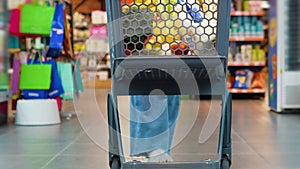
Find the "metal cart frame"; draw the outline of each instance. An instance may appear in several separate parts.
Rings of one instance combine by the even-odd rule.
[[[122,8],[120,0],[106,0],[106,7],[108,16],[110,52],[111,60],[112,90],[107,99],[108,120],[109,128],[109,164],[112,169],[152,169],[156,168],[179,169],[179,168],[186,169],[206,168],[215,169],[229,169],[231,164],[231,128],[232,100],[231,95],[227,90],[226,85],[227,63],[229,38],[230,8],[231,0],[218,0],[218,18],[216,30],[216,36],[215,47],[217,52],[215,56],[183,56],[165,57],[149,55],[144,57],[134,56],[126,57],[124,54],[124,40],[118,40],[124,38],[121,30],[123,29],[121,23],[115,21],[122,17],[121,10]],[[202,95],[217,95],[222,96],[222,117],[220,123],[219,144],[218,152],[221,160],[216,161],[210,161],[187,163],[189,162],[181,163],[177,162],[163,163],[144,163],[136,161],[130,162],[125,162],[123,151],[118,109],[116,98],[123,95],[149,95],[153,90],[159,88],[167,95],[194,94],[199,92]],[[195,78],[198,88],[192,88],[178,89],[178,86],[162,85],[165,84],[171,84],[173,79],[165,72],[171,72],[175,69],[184,72],[184,68],[178,63],[178,60],[182,61],[191,70],[193,77],[188,78]],[[216,77],[213,81],[206,76],[212,71],[217,71]],[[181,79],[187,78],[186,76],[180,76]],[[216,67],[222,68],[216,70]],[[214,84],[214,90],[211,89]]]

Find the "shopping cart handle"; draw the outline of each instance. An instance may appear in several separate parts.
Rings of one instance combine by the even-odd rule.
[[[226,84],[226,71],[225,67],[226,57],[205,57],[201,58],[197,57],[179,57],[175,58],[171,57],[161,57],[157,56],[155,57],[128,57],[115,59],[115,64],[113,74],[113,87],[115,92],[121,95],[132,95],[149,94],[152,90],[158,89],[169,95],[178,94],[192,94],[199,93],[208,95],[212,93],[222,95],[225,91],[224,85]]]

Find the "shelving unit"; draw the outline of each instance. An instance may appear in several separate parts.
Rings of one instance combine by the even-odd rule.
[[[6,34],[7,30],[7,12],[5,8],[6,6],[6,0],[0,0],[1,5],[0,6],[0,55],[0,76],[1,80],[0,85],[1,83],[0,94],[0,124],[2,124],[7,123],[8,115],[8,102],[11,96],[8,86],[10,85],[5,83],[8,82],[8,67],[7,46],[7,38]]]
[[[255,93],[260,94],[264,94],[265,93],[265,89],[230,89],[228,90],[232,93],[248,93],[252,94]]]
[[[232,11],[231,14],[231,16],[264,16],[265,14],[265,12],[263,11]]]
[[[93,14],[82,14],[78,13],[73,16],[74,20],[74,29],[81,32],[76,33],[75,31],[75,35],[73,40],[75,47],[75,54],[79,59],[80,65],[84,86],[89,88],[93,87],[98,88],[110,88],[111,84],[111,80],[109,79],[110,75],[110,67],[108,66],[109,60],[106,56],[108,55],[108,46],[106,51],[105,49],[105,41],[107,41],[107,47],[108,45],[108,38],[98,38],[99,34],[104,33],[96,29],[106,27],[108,24],[104,23],[93,24],[92,19],[93,21]],[[83,25],[79,24],[84,20],[85,24]],[[95,35],[94,33],[95,30],[97,30]],[[85,35],[82,34],[84,31]],[[86,35],[87,33],[89,36]]]
[[[249,37],[245,36],[231,36],[229,39],[230,42],[259,42],[264,40],[264,37],[263,36],[259,37],[247,36]]]
[[[262,67],[266,66],[266,62],[264,61],[252,61],[254,62],[250,61],[252,62],[228,62],[228,66],[233,67]]]
[[[246,7],[246,1],[241,0],[237,0],[233,0],[231,15],[232,19],[231,26],[231,35],[229,40],[231,45],[230,51],[232,55],[228,62],[229,70],[232,77],[228,79],[229,83],[228,87],[230,92],[237,95],[242,94],[264,96],[266,91],[264,88],[250,88],[246,89],[242,88],[235,88],[236,74],[239,71],[248,71],[256,75],[260,72],[261,73],[264,67],[267,66],[266,61],[266,54],[263,56],[262,50],[259,46],[265,39],[264,31],[263,27],[262,22],[260,18],[265,16],[266,12],[262,9],[253,9]],[[243,6],[237,6],[238,4]],[[240,3],[236,2],[240,1]],[[240,79],[244,80],[243,78]]]

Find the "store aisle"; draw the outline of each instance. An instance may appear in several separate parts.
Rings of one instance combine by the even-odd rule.
[[[54,169],[108,169],[107,160],[108,162],[107,153],[92,142],[85,133],[76,117],[74,117],[69,120],[63,119],[62,125],[37,127],[17,127],[13,125],[5,126],[0,126],[0,169],[37,169],[41,168]],[[299,160],[300,156],[300,114],[281,115],[271,112],[269,112],[265,102],[260,100],[235,100],[233,104],[233,127],[232,131],[233,145],[233,169],[293,169],[300,168]],[[106,91],[103,91],[96,94],[99,102],[103,101]],[[65,108],[72,110],[72,103],[68,103]],[[105,110],[105,102],[99,106],[101,110]],[[181,146],[177,146],[173,151],[179,151]],[[193,150],[195,147],[184,147],[188,150]],[[175,158],[181,157],[180,154],[176,153]],[[183,142],[188,142],[192,140],[183,140]]]

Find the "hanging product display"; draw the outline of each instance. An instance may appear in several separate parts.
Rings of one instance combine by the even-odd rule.
[[[48,36],[50,36],[52,22],[54,15],[55,8],[50,6],[43,6],[31,4],[26,4],[22,6],[21,12],[20,27],[20,31],[21,33],[34,34]]]
[[[8,82],[8,74],[6,73],[0,72],[0,90],[8,90],[8,84],[7,86]]]
[[[53,59],[45,58],[45,56],[53,58],[56,58],[62,55],[62,51],[66,56],[69,52],[72,58],[72,53],[73,55],[71,42],[67,33],[71,32],[67,23],[67,15],[65,12],[65,2],[57,3],[53,6],[49,6],[55,4],[44,0],[8,0],[8,6],[10,10],[10,16],[8,32],[11,35],[9,41],[11,43],[10,47],[16,49],[20,49],[22,41],[18,39],[21,39],[26,36],[26,49],[30,50],[34,49],[38,51],[37,54],[40,56],[35,56],[28,61],[28,56],[27,52],[21,52],[26,54],[26,58],[21,56],[14,57],[13,63],[12,88],[12,93],[16,96],[23,94],[24,99],[56,99],[59,108],[61,111],[61,97],[64,99],[73,99],[74,95],[74,91],[78,92],[83,91],[83,87],[80,72],[80,68],[78,65],[73,71],[71,62],[63,63],[58,63]],[[4,81],[1,73],[1,82],[5,82]],[[45,37],[50,37],[49,40]],[[75,76],[73,79],[73,72]],[[20,97],[15,97],[16,99]]]
[[[84,87],[83,86],[81,74],[79,62],[76,60],[75,63],[75,67],[76,65],[74,72],[74,87],[76,92],[82,92],[84,91]]]
[[[25,3],[26,3],[27,0],[7,0],[7,9],[11,10],[17,8],[21,5]]]
[[[21,64],[20,59],[15,58],[13,64],[13,68],[12,83],[12,94],[17,94],[19,89],[19,84],[20,68]]]
[[[61,95],[62,94],[64,94],[64,90],[62,84],[61,79],[59,75],[55,60],[52,59],[48,61],[45,63],[52,65],[51,83],[50,88],[48,94],[48,98],[55,98]]]
[[[47,90],[50,88],[51,80],[52,65],[48,64],[43,64],[42,61],[40,54],[38,54],[39,56],[40,64],[33,64],[34,60],[34,58],[32,59],[30,64],[24,64],[21,66],[20,83],[20,89],[39,90],[37,89],[43,90]]]
[[[48,97],[48,91],[46,90],[23,90],[24,99],[47,99]]]
[[[66,100],[75,98],[74,97],[74,89],[73,78],[72,67],[71,63],[63,62],[57,62],[57,66],[58,72],[62,81],[63,89],[64,89],[64,93],[61,97]]]
[[[55,8],[54,19],[53,17],[51,33],[50,38],[50,43],[48,51],[47,56],[56,57],[59,55],[63,48],[64,34],[64,8],[63,4],[57,4]]]

